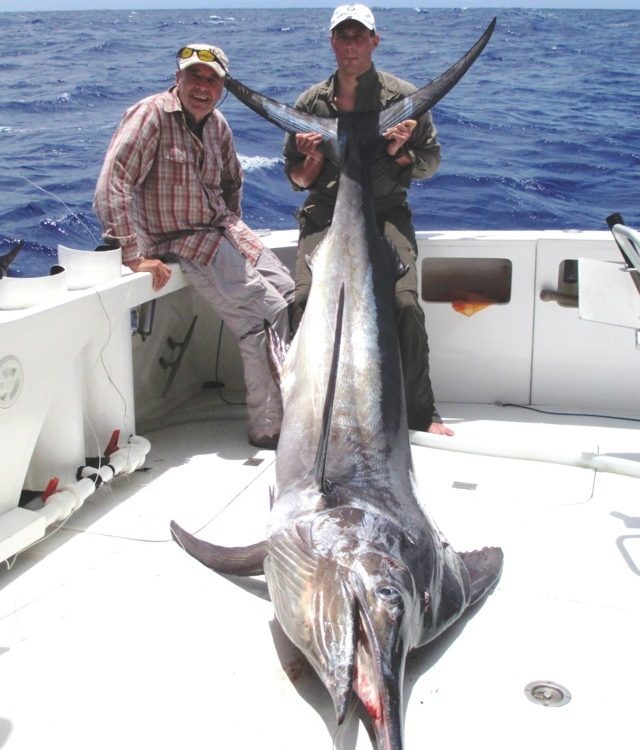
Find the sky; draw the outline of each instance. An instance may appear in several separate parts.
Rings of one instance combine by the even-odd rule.
[[[329,8],[340,4],[340,0],[334,3],[326,0],[191,0],[187,3],[183,0],[0,0],[0,11],[92,10],[103,9],[119,10],[124,9],[176,9],[178,2],[192,9],[206,9],[210,10],[223,9],[285,7]],[[640,0],[430,0],[424,3],[407,0],[384,0],[383,7],[475,7],[606,8],[640,9]]]

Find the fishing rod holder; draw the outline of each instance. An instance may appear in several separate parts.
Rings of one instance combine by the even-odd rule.
[[[158,361],[161,367],[165,369],[169,369],[170,373],[168,381],[163,393],[163,396],[167,394],[174,380],[189,345],[198,316],[195,315],[191,323],[183,340],[180,343],[171,337],[167,337],[167,343],[172,351],[178,349],[177,356],[171,361],[170,361],[161,356]]]

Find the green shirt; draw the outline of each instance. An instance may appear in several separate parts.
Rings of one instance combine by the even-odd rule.
[[[406,199],[406,192],[412,179],[424,179],[434,174],[440,163],[440,147],[436,138],[437,132],[431,116],[428,112],[418,119],[418,123],[407,144],[413,158],[413,165],[400,166],[385,152],[380,153],[371,166],[371,174],[374,199],[379,207],[384,207],[402,204]],[[370,69],[359,77],[355,103],[355,111],[379,111],[414,92],[417,88],[411,84],[383,71],[378,72],[372,64]],[[337,71],[329,79],[313,86],[301,94],[295,104],[296,108],[322,117],[337,117],[339,113],[334,103]],[[339,176],[339,168],[326,159],[317,180],[309,187],[310,194],[306,202],[320,203],[333,207],[336,199]],[[285,172],[291,181],[290,172],[292,166],[306,157],[296,149],[295,136],[288,134],[284,145]],[[292,180],[293,189],[302,190]]]

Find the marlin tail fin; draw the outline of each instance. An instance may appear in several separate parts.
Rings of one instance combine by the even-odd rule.
[[[495,16],[485,31],[472,47],[453,65],[449,69],[426,85],[407,97],[391,105],[380,113],[379,125],[381,134],[393,126],[407,119],[415,119],[430,109],[448,93],[462,78],[486,46],[495,28],[496,20]]]
[[[243,103],[265,119],[275,124],[285,131],[293,134],[298,133],[320,133],[323,137],[322,149],[329,159],[337,163],[337,120],[332,118],[320,117],[309,114],[261,94],[251,89],[228,74],[225,79],[225,87]]]

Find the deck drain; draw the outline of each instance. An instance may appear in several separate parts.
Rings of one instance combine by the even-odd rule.
[[[571,694],[566,688],[556,683],[548,681],[535,681],[528,684],[525,688],[525,695],[534,703],[548,707],[559,707],[567,704],[571,699]]]
[[[252,457],[253,458],[248,458],[244,463],[243,465],[248,466],[258,466],[262,463],[264,459],[260,458]]]

